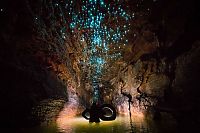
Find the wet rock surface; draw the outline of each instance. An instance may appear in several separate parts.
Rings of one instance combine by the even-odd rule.
[[[68,101],[68,94],[71,90],[67,86],[73,85],[76,89],[79,85],[80,73],[80,69],[77,63],[82,57],[81,53],[82,51],[79,42],[70,38],[70,32],[66,40],[60,37],[59,30],[59,25],[62,23],[58,23],[56,14],[52,13],[57,9],[50,9],[44,4],[51,4],[51,2],[41,1],[31,1],[21,0],[17,2],[11,0],[7,1],[2,1],[1,18],[1,25],[3,25],[0,31],[1,48],[0,49],[0,74],[1,72],[0,80],[1,80],[0,84],[1,88],[0,91],[2,95],[0,100],[1,110],[1,121],[2,125],[15,126],[25,126],[32,125],[30,114],[31,114],[33,108],[37,108],[41,104],[41,110],[33,110],[42,114],[37,116],[32,120],[38,122],[39,120],[43,121],[47,112],[46,107],[49,111],[49,108],[57,110],[53,111],[53,115],[48,114],[47,119],[52,119],[49,117],[55,117],[63,105],[63,102],[56,104],[51,107],[51,103],[54,104],[55,100],[63,100]],[[42,104],[45,99],[47,99],[46,105]],[[54,18],[56,19],[50,22],[50,18]],[[43,11],[39,10],[43,7]],[[54,99],[53,101],[49,99]]]
[[[198,83],[199,67],[199,25],[195,22],[199,22],[199,13],[197,13],[198,1],[170,1],[166,2],[162,1],[157,1],[155,5],[152,8],[151,16],[145,17],[137,16],[134,25],[135,34],[132,34],[133,43],[127,46],[124,53],[124,59],[112,64],[112,70],[107,71],[110,77],[106,77],[114,87],[114,95],[106,95],[118,106],[122,106],[121,108],[126,108],[128,99],[124,98],[119,90],[122,89],[133,96],[134,105],[137,106],[139,101],[137,98],[138,95],[145,94],[145,98],[142,102],[148,106],[149,110],[154,110],[156,114],[160,112],[161,114],[166,113],[178,121],[181,126],[179,127],[185,126],[182,131],[187,131],[191,129],[194,130],[198,129],[199,117],[198,110],[199,112],[199,87]],[[144,24],[142,28],[138,25],[138,21]],[[119,71],[114,76],[113,71]],[[192,124],[187,124],[189,120]],[[119,84],[122,80],[123,85]],[[140,105],[140,108],[146,109]],[[123,113],[124,109],[121,110]]]
[[[31,115],[29,117],[30,119],[33,123],[33,125],[47,125],[51,123],[56,120],[57,116],[63,107],[66,101],[61,99],[58,100],[54,99],[46,99],[42,101],[41,101],[38,105],[32,108]]]

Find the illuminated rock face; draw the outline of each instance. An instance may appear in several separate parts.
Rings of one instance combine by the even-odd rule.
[[[136,107],[144,108],[139,106],[137,96],[139,95],[137,88],[142,92],[148,95],[149,102],[144,101],[148,106],[153,102],[153,106],[164,112],[168,112],[181,121],[182,119],[189,120],[194,119],[194,115],[190,118],[185,114],[193,112],[197,117],[195,118],[198,122],[199,116],[196,110],[199,110],[199,94],[197,82],[199,70],[199,60],[198,62],[199,54],[199,27],[197,18],[199,18],[199,13],[197,13],[197,4],[193,1],[189,3],[185,1],[182,3],[178,1],[166,3],[159,1],[152,10],[152,14],[147,18],[150,20],[145,20],[144,17],[136,17],[135,23],[131,23],[136,27],[140,27],[140,30],[134,29],[133,30],[136,35],[132,34],[133,43],[130,43],[124,50],[123,59],[110,64],[109,69],[105,73],[110,76],[104,76],[104,80],[110,81],[110,84],[114,86],[112,89],[112,93],[105,93],[106,100],[109,102],[113,102],[118,107],[118,111],[122,113],[127,112],[128,104],[128,98],[122,96],[120,91],[121,87],[119,84],[122,79],[124,83],[123,90],[132,95],[135,103]],[[188,10],[185,15],[183,11]],[[139,23],[140,21],[142,25],[135,25]],[[184,109],[183,103],[187,105]],[[181,107],[180,111],[177,107]]]
[[[74,96],[71,95],[80,85],[81,76],[79,62],[85,58],[82,55],[82,50],[84,46],[80,45],[78,39],[70,37],[70,35],[64,40],[60,34],[59,24],[62,24],[52,18],[57,18],[55,8],[46,7],[42,2],[46,1],[34,1],[36,2],[22,0],[18,2],[10,1],[4,1],[2,5],[3,10],[1,12],[1,25],[5,26],[0,30],[1,46],[0,54],[1,82],[1,104],[3,117],[1,117],[4,124],[26,124],[30,117],[30,113],[32,108],[39,105],[43,105],[44,100],[48,103],[44,105],[50,106],[49,101],[59,99],[67,101]],[[63,105],[61,101],[61,104],[54,104],[56,110],[60,110]],[[43,115],[48,113],[44,109]],[[43,11],[39,10],[42,5],[43,7]],[[52,115],[54,118],[56,114]]]

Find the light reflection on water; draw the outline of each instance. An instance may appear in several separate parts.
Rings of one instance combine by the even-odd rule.
[[[170,133],[175,133],[174,128],[170,124],[166,125],[167,123],[162,124],[162,122],[158,123],[160,124],[155,124],[154,122],[150,120],[144,119],[144,117],[132,117],[131,121],[129,117],[118,116],[115,121],[102,121],[99,123],[90,123],[86,120],[83,118],[78,117],[74,118],[66,119],[58,118],[57,123],[57,127],[59,131],[59,132],[64,133]]]
[[[98,124],[94,123],[91,124],[86,120],[84,118],[78,117],[71,118],[67,117],[60,117],[58,118],[56,124],[55,122],[50,124],[37,127],[30,129],[26,129],[22,130],[21,129],[19,133],[177,133],[173,120],[168,120],[164,119],[161,121],[156,122],[151,119],[147,119],[144,117],[134,117],[130,120],[130,117],[120,116],[113,121],[102,121]],[[130,122],[132,120],[132,123]]]
[[[112,121],[102,121],[99,123],[90,123],[83,118],[77,117],[79,118],[73,118],[66,120],[61,119],[57,121],[58,127],[59,130],[64,133],[126,133],[126,132],[128,133],[132,131],[136,131],[136,128],[137,129],[143,129],[142,133],[143,131],[148,129],[142,126],[145,126],[143,122],[141,121],[136,122],[131,126],[130,122],[130,118],[128,117],[117,117],[116,120]],[[138,132],[140,132],[141,131],[137,131]],[[132,129],[131,128],[132,126]]]

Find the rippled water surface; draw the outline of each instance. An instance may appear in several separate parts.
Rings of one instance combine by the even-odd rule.
[[[150,119],[146,119],[142,117],[132,117],[131,121],[129,117],[119,116],[113,121],[102,121],[99,123],[89,123],[88,121],[81,117],[69,118],[66,117],[58,118],[57,122],[49,125],[48,126],[46,125],[32,129],[26,130],[23,132],[29,133],[27,132],[34,133],[176,133],[175,123],[173,121],[169,121],[164,119],[162,121],[158,121],[156,122]]]
[[[99,123],[91,123],[93,124],[87,123],[89,122],[82,118],[75,118],[67,120],[66,121],[61,119],[57,121],[58,125],[58,128],[60,132],[69,133],[133,133],[131,132],[138,133],[157,133],[155,132],[170,133],[175,132],[175,126],[173,122],[168,123],[165,121],[160,121],[157,123],[151,120],[146,119],[139,117],[132,117],[131,121],[130,118],[131,117],[124,117],[120,116],[122,117],[117,117],[116,120],[112,121],[103,121]]]
[[[76,118],[69,120],[65,121],[61,120],[60,122],[58,119],[58,128],[61,132],[70,133],[127,133],[134,131],[141,132],[150,132],[150,131],[145,124],[140,122],[130,123],[130,118],[128,117],[117,117],[116,120],[112,121],[103,121],[99,123],[87,123],[89,122],[82,118]]]

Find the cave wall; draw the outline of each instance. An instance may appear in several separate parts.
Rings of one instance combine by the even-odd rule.
[[[61,25],[64,25],[64,21],[60,21],[59,11],[58,8],[52,5],[52,1],[38,0],[34,1],[30,0],[22,0],[18,1],[4,0],[1,3],[1,23],[0,36],[1,43],[0,50],[0,69],[1,77],[0,75],[1,109],[1,122],[6,125],[31,124],[26,122],[30,119],[30,113],[33,107],[36,107],[46,102],[48,106],[48,100],[53,103],[52,99],[62,99],[67,102],[70,97],[74,97],[70,95],[77,95],[74,92],[80,85],[81,70],[78,64],[81,59],[84,59],[82,52],[83,47],[78,40],[79,34],[74,35],[70,31],[66,31],[67,35],[63,36],[60,31]],[[62,108],[62,106],[53,105],[57,108]],[[67,25],[65,30],[68,30]],[[48,113],[44,111],[43,113]]]
[[[187,127],[193,126],[195,130],[199,122],[199,114],[195,111],[199,111],[199,87],[197,83],[199,72],[199,37],[199,19],[200,15],[198,11],[199,7],[199,2],[194,0],[195,1],[178,1],[158,2],[159,7],[160,6],[164,8],[153,8],[155,9],[150,20],[155,25],[160,25],[158,29],[155,33],[157,34],[159,41],[162,46],[159,52],[161,56],[166,58],[166,63],[169,69],[164,73],[170,80],[168,88],[164,92],[164,101],[162,102],[159,101],[158,106],[163,106],[170,109],[169,110],[165,109],[162,110],[170,113],[181,123],[186,124],[188,120],[191,122]],[[160,20],[154,16],[161,16]],[[162,10],[159,13],[158,10]]]
[[[133,32],[129,35],[131,40],[124,50],[123,59],[116,62],[111,65],[111,70],[106,71],[110,77],[106,77],[114,87],[113,93],[116,94],[109,97],[115,105],[122,106],[127,109],[128,99],[123,96],[120,91],[121,87],[127,94],[132,94],[135,106],[143,110],[148,110],[148,108],[152,107],[158,111],[168,113],[181,123],[187,123],[187,121],[192,121],[192,123],[198,125],[200,119],[198,114],[199,108],[199,87],[198,83],[199,67],[199,30],[200,32],[199,23],[199,19],[200,15],[198,11],[199,7],[199,2],[194,0],[192,1],[174,1],[170,0],[170,1],[159,0],[152,3],[154,4],[148,4],[148,2],[138,7],[139,11],[135,13],[135,19],[132,23],[132,28]],[[144,100],[144,104],[148,105],[146,109],[137,103],[140,101],[136,97],[142,93],[145,94],[149,102]],[[118,74],[113,72],[118,70]],[[141,6],[144,10],[140,10]],[[137,89],[139,89],[139,93]],[[118,109],[119,113],[120,109]]]

